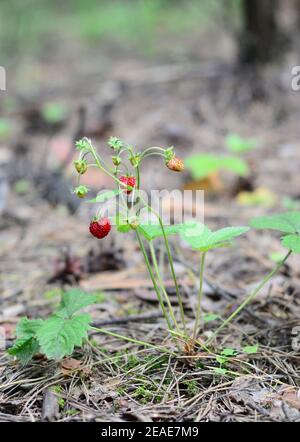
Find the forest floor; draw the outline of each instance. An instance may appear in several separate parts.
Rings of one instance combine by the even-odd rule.
[[[15,327],[21,317],[46,317],[58,302],[61,291],[74,286],[99,295],[99,303],[88,308],[95,324],[108,330],[156,345],[157,350],[93,332],[89,343],[61,362],[50,362],[40,357],[23,367],[4,351],[0,351],[0,421],[156,421],[171,422],[194,421],[300,421],[299,383],[300,379],[300,355],[292,332],[300,323],[300,273],[299,258],[294,256],[231,325],[224,329],[214,341],[211,355],[201,349],[193,355],[160,353],[159,346],[173,350],[173,343],[167,338],[165,325],[133,234],[117,235],[115,231],[104,241],[98,242],[89,235],[88,227],[93,208],[84,203],[79,204],[70,193],[75,179],[69,153],[75,139],[82,135],[92,138],[101,151],[105,153],[107,137],[115,135],[138,147],[174,145],[179,156],[185,158],[195,152],[226,153],[225,138],[230,132],[258,140],[259,147],[244,155],[251,169],[250,177],[245,182],[229,174],[221,175],[222,186],[205,183],[205,223],[212,228],[247,224],[253,216],[300,206],[299,175],[300,154],[298,97],[283,87],[277,71],[268,72],[259,85],[249,77],[238,74],[225,63],[206,63],[155,65],[139,60],[114,63],[104,72],[87,72],[80,81],[70,81],[66,71],[63,85],[30,99],[16,98],[10,115],[15,135],[1,141],[0,158],[2,169],[0,200],[1,213],[0,224],[0,326],[6,337],[6,347],[10,346],[15,336]],[[270,256],[283,252],[275,233],[251,231],[231,248],[208,253],[203,307],[206,314],[215,314],[200,332],[204,339],[237,305],[274,265]],[[197,290],[198,256],[182,246],[180,254],[172,247],[190,329],[193,324],[193,311]],[[182,188],[192,183],[188,172],[173,175],[161,164],[152,161],[143,171],[142,185],[145,189]],[[236,196],[239,190],[265,188],[273,195],[266,205],[242,205]],[[66,119],[56,125],[43,120],[42,109],[44,103],[59,99],[68,109]],[[113,185],[100,172],[87,174],[86,182],[94,191]],[[174,307],[178,310],[173,286],[167,276],[167,288]],[[229,348],[235,351],[220,363],[220,353]],[[85,106],[87,119],[84,125],[79,106]],[[256,349],[252,355],[242,350],[246,345]]]

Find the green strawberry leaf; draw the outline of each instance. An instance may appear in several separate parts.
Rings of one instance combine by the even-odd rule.
[[[32,358],[39,350],[39,345],[36,339],[36,332],[40,329],[44,322],[44,321],[40,319],[34,320],[30,320],[24,316],[19,322],[16,329],[16,334],[17,338],[12,347],[8,351],[9,354],[18,358],[23,365],[27,364]]]
[[[91,318],[88,314],[79,314],[81,315],[76,315],[69,319],[54,315],[44,321],[43,326],[38,329],[37,335],[37,339],[42,351],[47,357],[49,359],[60,359],[67,355],[72,354],[75,346],[81,346],[83,339],[87,339],[87,331],[89,331]]]
[[[215,359],[216,359],[217,362],[221,365],[226,364],[228,362],[228,358],[226,356],[216,355]]]
[[[226,356],[233,356],[237,354],[237,350],[230,348],[225,348],[221,353],[221,355]]]
[[[37,319],[31,320],[25,317],[21,318],[17,326],[16,331],[16,335],[18,339],[29,339],[36,336],[36,334],[39,328],[43,325],[44,321],[41,319]]]
[[[117,231],[121,233],[126,233],[130,231],[131,229],[130,225],[129,224],[127,219],[123,217],[119,214],[117,214],[114,219],[115,219],[115,223],[117,227]]]
[[[201,251],[206,252],[212,249],[224,247],[229,246],[234,238],[239,236],[248,231],[250,229],[247,227],[229,227],[221,229],[215,232],[213,232],[204,225],[202,224],[197,224],[199,225],[190,229],[186,229],[180,233],[182,239],[190,245],[193,249]]]
[[[255,218],[250,221],[250,226],[259,229],[270,229],[277,230],[284,233],[291,234],[300,234],[300,212],[287,212],[285,213],[277,214],[269,216],[264,216]]]
[[[119,195],[122,191],[121,189],[114,189],[116,190],[111,190],[103,192],[99,194],[94,198],[86,201],[86,202],[91,203],[104,203],[109,200],[114,198]]]
[[[9,354],[18,358],[22,365],[26,365],[32,359],[35,354],[39,352],[39,344],[35,337],[33,337],[26,339],[27,338],[23,338],[17,339],[14,343],[14,344],[8,351]]]
[[[296,234],[289,234],[291,235],[287,235],[281,238],[282,245],[295,253],[300,253],[300,236]]]
[[[86,293],[79,289],[74,288],[62,294],[62,297],[60,305],[56,313],[59,316],[63,318],[70,318],[77,312],[83,308],[97,302],[97,297],[94,295],[90,295]]]
[[[208,238],[208,243],[209,247],[213,247],[214,248],[224,244],[231,243],[232,240],[237,237],[249,231],[249,228],[245,226],[241,226],[243,227],[226,227],[211,233]]]
[[[219,315],[211,313],[206,313],[208,314],[204,314],[203,317],[204,323],[207,323],[213,321],[217,319],[219,319]]]
[[[256,345],[250,346],[246,346],[242,348],[243,352],[249,354],[253,354],[257,353],[259,348],[258,344]]]
[[[186,169],[190,171],[192,178],[196,180],[203,179],[213,173],[221,170],[225,170],[230,171],[238,175],[242,176],[246,176],[249,172],[247,163],[242,159],[238,157],[222,155],[224,156],[209,154],[199,154],[188,157],[185,161],[185,165]]]
[[[151,223],[153,224],[141,224],[138,228],[139,233],[140,233],[149,241],[159,237],[163,237],[163,231],[160,225],[161,224],[155,224]],[[182,223],[184,224],[168,225],[164,226],[164,229],[166,236],[177,234],[186,230],[196,225],[196,223]]]
[[[262,229],[270,229],[277,230],[285,234],[281,239],[282,245],[295,253],[300,253],[300,212],[288,212],[280,214],[255,218],[250,221],[250,225],[255,228]]]
[[[122,224],[121,224],[117,227],[117,231],[121,233],[126,233],[130,231],[131,229],[130,225],[128,223],[124,224],[126,223]]]

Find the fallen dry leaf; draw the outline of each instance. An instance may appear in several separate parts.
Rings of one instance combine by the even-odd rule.
[[[60,369],[63,375],[66,376],[72,376],[75,372],[79,371],[83,373],[84,375],[89,376],[91,375],[91,370],[83,365],[82,362],[73,358],[65,358],[60,364]]]

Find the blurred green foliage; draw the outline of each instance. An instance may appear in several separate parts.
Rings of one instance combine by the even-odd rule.
[[[48,54],[49,49],[57,47],[58,43],[79,41],[89,45],[95,45],[100,42],[109,40],[129,48],[133,47],[145,53],[155,50],[155,44],[164,35],[183,35],[200,29],[206,26],[219,26],[221,21],[235,23],[239,16],[239,8],[240,0],[228,0],[221,2],[217,0],[66,0],[11,0],[0,2],[0,51],[1,63],[22,56],[44,56]]]

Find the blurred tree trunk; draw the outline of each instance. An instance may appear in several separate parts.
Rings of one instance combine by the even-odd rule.
[[[279,52],[280,41],[278,27],[276,17],[278,9],[278,0],[242,0],[242,11],[244,19],[244,28],[242,37],[240,43],[240,59],[243,64],[264,64],[273,60]]]
[[[295,0],[295,5],[297,17],[297,19],[298,33],[300,30],[300,0]]]

